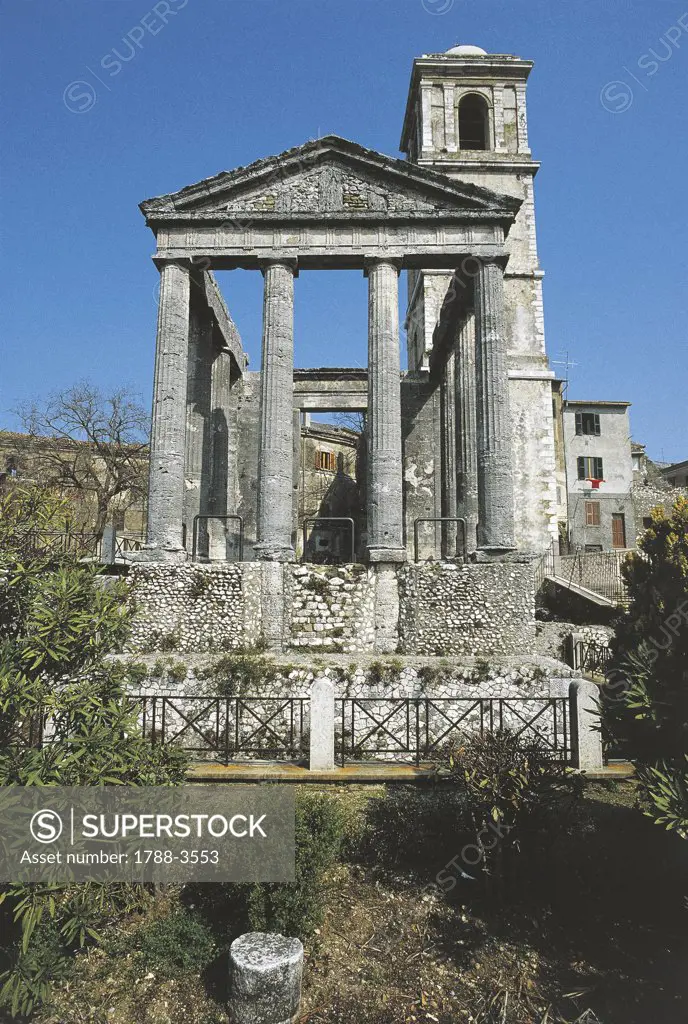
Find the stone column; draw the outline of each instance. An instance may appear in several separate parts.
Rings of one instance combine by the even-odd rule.
[[[452,348],[443,370],[440,382],[441,422],[441,436],[442,517],[457,517],[457,512],[456,413],[455,354]],[[453,523],[444,523],[442,531],[442,558],[452,558],[457,556],[457,525]]]
[[[503,269],[498,262],[481,262],[474,284],[475,291],[477,427],[479,530],[478,547],[491,554],[514,548],[514,502],[511,429],[509,406],[509,388],[505,330],[503,279]]]
[[[391,260],[373,260],[366,267],[369,282],[368,353],[368,414],[367,419],[368,463],[367,510],[368,555],[370,562],[405,562],[406,553],[403,541],[403,477],[402,464],[398,295],[398,266]]]
[[[299,939],[286,937],[273,933],[248,933],[233,941],[230,948],[230,991],[229,1008],[231,1020],[236,1024],[292,1024],[300,1011],[304,947]]]
[[[261,425],[258,482],[258,542],[255,547],[258,558],[271,561],[292,561],[294,557],[292,542],[293,519],[293,352],[294,265],[286,261],[268,262],[264,269],[264,293],[260,415]]]
[[[150,451],[149,494],[146,556],[151,559],[182,561],[187,557],[183,542],[183,513],[184,509],[187,371],[189,336],[190,277],[189,267],[176,263],[164,263],[161,269]]]
[[[205,303],[205,296],[195,302],[192,294],[190,314],[189,351],[187,370],[184,520],[187,525],[187,550],[192,550],[194,516],[209,513],[209,502],[212,468],[211,377],[213,357],[213,318]],[[197,542],[197,558],[205,559],[208,555],[208,521],[200,521],[198,525]]]
[[[476,409],[475,321],[470,311],[459,329],[456,352],[456,387],[457,477],[457,514],[466,520],[467,552],[475,551],[477,540],[478,507]]]
[[[211,465],[211,488],[208,512],[218,517],[235,512],[234,479],[236,460],[236,411],[232,393],[232,357],[228,348],[220,347],[215,349],[211,372],[211,436],[212,440]],[[236,521],[229,522],[218,518],[209,520],[207,531],[209,556],[212,560],[237,559],[238,555],[237,545],[238,537]]]

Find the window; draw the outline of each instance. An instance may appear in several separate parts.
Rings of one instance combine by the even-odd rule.
[[[318,450],[316,453],[316,469],[334,472],[336,469],[336,453]]]
[[[599,544],[586,544],[584,550],[589,553],[596,552],[600,552],[603,550],[603,546]]]
[[[589,435],[600,436],[600,418],[599,414],[587,412],[575,412],[575,429],[577,435]]]
[[[612,515],[612,548],[626,548],[626,543],[625,518],[624,514],[616,513]]]
[[[578,480],[593,479],[604,480],[603,467],[603,459],[596,457],[589,457],[579,456],[577,462]]]
[[[487,103],[483,97],[475,94],[470,94],[461,99],[458,110],[459,116],[459,147],[463,150],[488,150],[488,128],[489,120]]]
[[[585,522],[586,526],[600,527],[600,501],[585,501]]]

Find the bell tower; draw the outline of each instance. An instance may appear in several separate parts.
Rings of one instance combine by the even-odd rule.
[[[515,494],[520,548],[542,550],[556,533],[556,496],[551,384],[553,377],[546,355],[542,295],[542,271],[538,260],[533,183],[540,164],[532,157],[528,135],[526,85],[534,63],[509,54],[489,54],[478,46],[456,45],[444,53],[426,54],[414,60],[400,146],[409,161],[466,183],[518,198],[523,203],[504,244],[509,256],[504,275],[505,331],[508,352],[509,392],[514,450]],[[410,271],[407,322],[408,370],[419,372],[429,369],[434,332],[451,277],[444,272]]]

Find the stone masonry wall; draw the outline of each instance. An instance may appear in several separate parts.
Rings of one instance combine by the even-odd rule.
[[[342,565],[335,567],[305,565],[292,568],[290,635],[288,641],[288,647],[321,649],[326,652],[350,652],[372,650],[375,638],[375,580],[371,571],[360,565]]]
[[[128,579],[136,611],[128,647],[134,652],[159,651],[178,651],[184,653],[230,649],[256,643],[260,634],[260,565],[256,563],[189,564],[183,565],[144,563],[131,567]]]
[[[535,639],[535,602],[533,565],[529,562],[478,563],[461,564],[438,562],[405,566],[399,573],[401,650],[406,653],[437,655],[486,655],[533,651]]]
[[[136,612],[128,649],[134,652],[177,652],[190,654],[250,647],[263,637],[276,649],[312,650],[324,653],[380,652],[428,655],[505,655],[533,653],[535,638],[533,572],[531,563],[515,562],[482,564],[428,563],[391,569],[350,566],[280,565],[279,581],[274,576],[275,563],[250,562],[176,565],[145,563],[133,566],[128,577]]]

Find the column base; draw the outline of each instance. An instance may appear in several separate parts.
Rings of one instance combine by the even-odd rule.
[[[385,563],[404,563],[407,559],[407,552],[405,548],[401,547],[369,547],[367,550],[367,557],[369,562],[374,564]]]
[[[257,543],[253,548],[257,559],[263,561],[287,563],[295,561],[295,554],[294,549],[290,546],[287,547],[272,543],[266,542]]]
[[[469,561],[478,563],[497,562],[520,562],[530,560],[514,547],[478,546],[475,551],[468,554]]]
[[[139,551],[128,553],[127,559],[133,563],[157,563],[180,564],[186,562],[189,558],[188,551],[184,548],[164,547],[156,545],[144,545]]]

